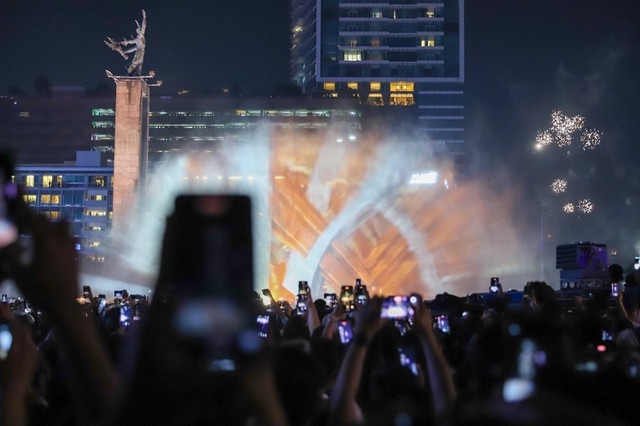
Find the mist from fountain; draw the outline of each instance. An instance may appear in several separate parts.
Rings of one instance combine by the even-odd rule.
[[[521,289],[527,279],[535,278],[531,252],[514,224],[512,198],[508,193],[493,193],[480,182],[455,183],[449,165],[436,161],[425,144],[396,139],[383,140],[379,135],[337,143],[330,133],[274,132],[264,127],[245,141],[228,141],[219,152],[187,154],[168,158],[151,171],[144,197],[128,217],[126,231],[113,239],[123,266],[150,278],[145,285],[151,286],[158,266],[160,247],[166,216],[171,213],[175,196],[182,193],[246,194],[252,196],[254,211],[254,251],[256,258],[255,289],[269,287],[276,296],[290,299],[296,292],[298,280],[310,281],[314,297],[322,297],[322,292],[339,292],[340,285],[353,284],[357,276],[376,294],[420,292],[429,298],[443,291],[455,294],[486,290],[490,276],[501,276],[504,285]],[[432,184],[410,179],[436,169],[439,178]]]

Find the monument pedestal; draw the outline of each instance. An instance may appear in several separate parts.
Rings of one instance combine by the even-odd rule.
[[[142,77],[118,77],[114,78],[116,85],[114,166],[113,199],[113,230],[121,231],[129,209],[135,205],[145,186],[148,155],[149,85]]]

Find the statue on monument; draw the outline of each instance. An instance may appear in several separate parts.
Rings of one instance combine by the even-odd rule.
[[[142,68],[144,57],[146,42],[145,38],[146,22],[146,14],[144,8],[142,11],[143,20],[141,25],[135,20],[137,26],[136,30],[137,36],[129,40],[124,38],[122,41],[116,41],[108,36],[104,43],[115,51],[119,53],[125,60],[129,60],[129,54],[134,53],[132,61],[127,68],[128,74],[130,76],[140,76],[142,73]],[[133,46],[128,49],[127,46]]]

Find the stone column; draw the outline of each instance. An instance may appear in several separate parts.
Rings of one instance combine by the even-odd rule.
[[[113,229],[117,231],[123,229],[123,223],[130,208],[134,206],[145,185],[148,154],[149,87],[142,78],[134,77],[119,77],[116,82],[115,138],[113,198]]]

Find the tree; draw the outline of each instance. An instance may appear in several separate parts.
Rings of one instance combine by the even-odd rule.
[[[34,80],[34,85],[37,95],[43,98],[51,98],[52,95],[51,90],[51,83],[46,77],[40,76]]]

